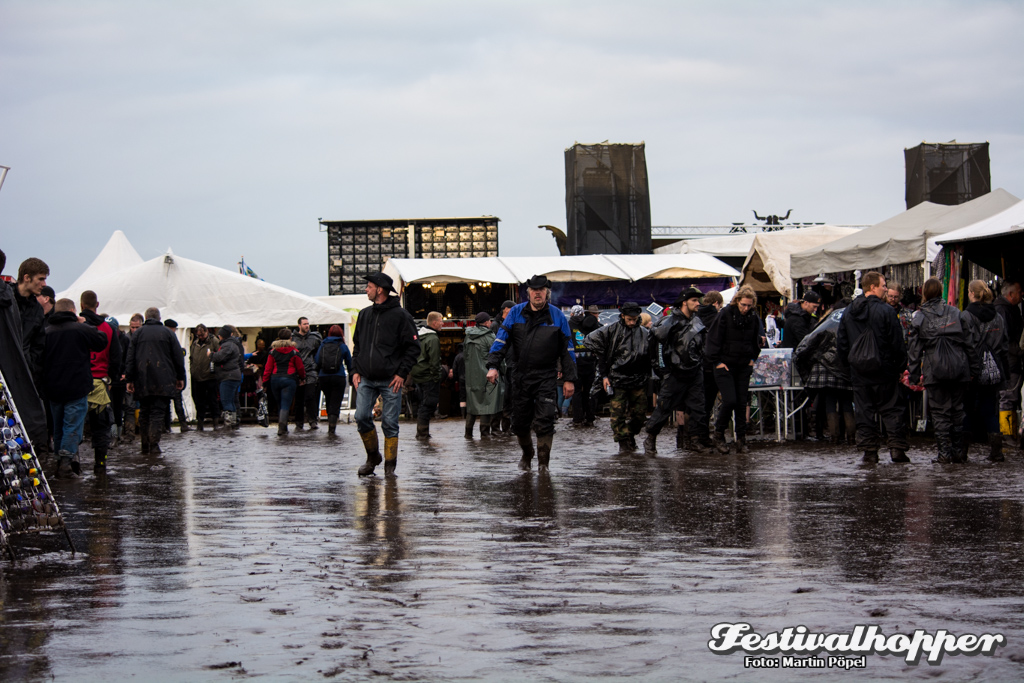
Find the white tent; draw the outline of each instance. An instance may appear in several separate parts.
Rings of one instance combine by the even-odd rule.
[[[1018,203],[1019,199],[1002,189],[997,189],[987,194],[958,206],[947,206],[925,202],[882,222],[822,246],[793,254],[791,258],[791,277],[797,279],[814,275],[925,261],[928,254],[927,243],[929,239],[978,222],[995,215]]]
[[[737,233],[732,235],[722,236],[685,239],[654,249],[656,255],[667,254],[705,253],[718,257],[744,258],[748,255],[755,236],[760,233]]]
[[[411,282],[489,282],[511,284],[524,282],[534,275],[545,275],[553,281],[561,282],[687,278],[737,277],[740,272],[708,254],[686,254],[682,255],[601,255],[440,259],[389,259],[383,271],[392,277],[398,290]]]
[[[743,276],[739,286],[752,286],[757,292],[777,292],[787,299],[793,298],[790,273],[790,257],[794,252],[804,250],[810,247],[824,245],[846,236],[861,232],[856,228],[847,228],[825,225],[791,230],[756,234],[742,269]]]
[[[1006,234],[1021,230],[1024,219],[1024,201],[1021,201],[994,215],[962,228],[929,239],[927,245],[929,261],[934,260],[944,244],[972,240]]]
[[[98,255],[80,276],[64,291],[58,294],[57,298],[73,298],[78,306],[78,298],[81,292],[90,288],[83,283],[96,279],[96,277],[120,271],[143,263],[143,259],[130,243],[124,233],[120,230],[116,230]]]

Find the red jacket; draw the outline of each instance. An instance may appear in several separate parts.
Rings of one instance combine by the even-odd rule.
[[[273,342],[263,374],[263,383],[269,382],[272,376],[278,373],[276,356],[287,356],[286,362],[287,376],[293,376],[297,375],[299,379],[305,379],[306,375],[305,368],[294,344],[291,340],[277,340]]]

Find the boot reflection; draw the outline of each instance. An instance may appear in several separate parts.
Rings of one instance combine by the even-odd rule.
[[[407,554],[406,539],[402,529],[401,516],[401,506],[397,479],[391,478],[382,481],[376,478],[370,478],[358,490],[355,504],[356,516],[355,528],[363,532],[363,557],[366,565],[390,568],[404,560]],[[393,580],[382,578],[382,582]]]

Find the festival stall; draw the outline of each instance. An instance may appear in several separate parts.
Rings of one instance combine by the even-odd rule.
[[[793,290],[790,270],[790,258],[795,252],[802,251],[810,247],[826,245],[839,239],[860,232],[858,228],[847,228],[828,225],[823,225],[791,230],[755,234],[742,269],[742,278],[739,286],[750,286],[760,295],[776,295],[786,299],[794,299],[798,293]]]

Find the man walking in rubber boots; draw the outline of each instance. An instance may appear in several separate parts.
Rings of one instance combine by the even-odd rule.
[[[557,410],[557,382],[559,369],[562,376],[564,398],[573,396],[576,370],[572,336],[567,319],[559,309],[547,302],[551,284],[544,275],[535,275],[527,281],[529,301],[514,306],[502,322],[487,360],[487,380],[493,384],[497,381],[502,360],[508,355],[514,362],[512,431],[516,434],[522,450],[520,469],[529,470],[535,452],[531,436],[531,425],[537,436],[537,453],[539,471],[548,470]]]
[[[369,476],[382,459],[373,419],[373,408],[379,396],[383,400],[382,427],[385,437],[384,462],[386,475],[394,475],[397,462],[398,439],[403,387],[407,376],[420,354],[420,345],[413,317],[400,305],[399,298],[389,296],[394,291],[392,278],[382,273],[367,274],[366,294],[373,304],[360,312],[353,337],[354,347],[352,355],[352,384],[356,391],[357,405],[355,416],[358,430],[367,455],[366,463],[358,469],[359,476]]]
[[[697,436],[697,445],[706,448],[711,446],[704,416],[703,356],[706,333],[703,323],[697,313],[703,293],[693,286],[680,293],[670,315],[662,318],[652,328],[650,339],[651,357],[662,380],[656,407],[645,427],[644,451],[649,456],[656,456],[656,437],[675,411],[683,411],[689,415],[688,424],[692,436]]]

